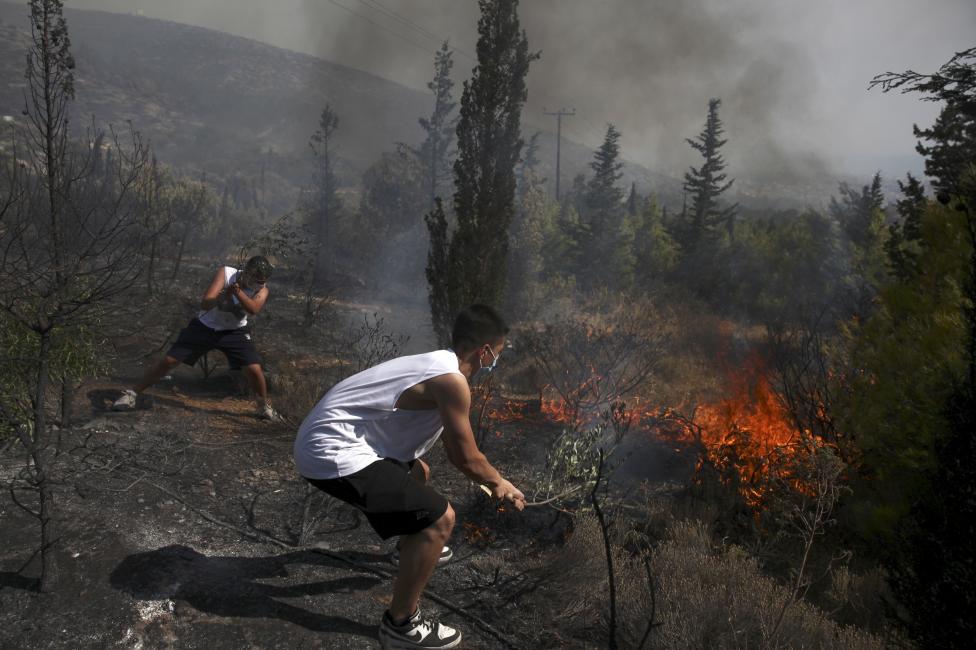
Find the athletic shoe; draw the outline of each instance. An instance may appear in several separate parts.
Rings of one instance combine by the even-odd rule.
[[[432,649],[453,648],[459,645],[461,641],[461,632],[442,624],[433,619],[422,617],[419,607],[414,615],[409,618],[403,625],[395,625],[388,611],[384,614],[379,630],[379,639],[384,650],[395,649]]]
[[[126,389],[118,399],[113,403],[111,407],[113,411],[124,411],[133,410],[136,406],[137,394],[134,390]]]
[[[259,406],[257,410],[257,417],[260,419],[266,420],[274,422],[279,422],[283,421],[283,417],[268,404],[264,404],[263,406]]]
[[[448,546],[444,546],[438,559],[437,565],[441,565],[445,564],[451,560],[453,556],[453,551]],[[400,549],[400,544],[398,540],[396,547],[391,553],[389,559],[392,564],[399,567]]]

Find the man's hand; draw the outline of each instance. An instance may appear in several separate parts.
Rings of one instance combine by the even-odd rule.
[[[500,481],[493,486],[490,487],[492,496],[501,501],[510,501],[518,511],[522,511],[526,503],[524,494],[510,482],[504,479],[500,479]]]

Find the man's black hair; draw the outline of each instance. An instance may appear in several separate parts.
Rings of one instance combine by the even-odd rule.
[[[493,342],[507,335],[509,331],[508,326],[497,312],[489,306],[481,304],[474,304],[461,311],[456,318],[452,333],[452,347],[455,351],[473,349],[485,344]]]
[[[273,273],[274,267],[266,257],[258,255],[250,258],[247,262],[244,270],[265,280],[269,279]]]

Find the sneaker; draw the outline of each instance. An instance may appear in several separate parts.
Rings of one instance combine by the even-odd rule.
[[[125,411],[132,410],[136,407],[137,393],[132,389],[125,389],[122,394],[112,405],[111,409],[114,411]]]
[[[268,404],[264,404],[263,406],[259,406],[257,410],[257,417],[260,419],[275,422],[283,422],[283,417],[279,413]]]
[[[448,546],[444,546],[438,559],[437,565],[442,565],[450,561],[453,556],[453,551]],[[391,563],[396,566],[399,566],[400,550],[400,544],[398,540],[396,547],[391,553],[389,558]]]
[[[407,620],[403,625],[396,625],[390,616],[389,611],[385,612],[379,629],[379,637],[382,649],[412,649],[421,648],[430,649],[453,648],[459,645],[461,641],[461,632],[429,618],[422,617],[419,607],[414,615]]]

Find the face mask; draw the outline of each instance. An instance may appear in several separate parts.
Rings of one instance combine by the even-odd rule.
[[[493,372],[497,365],[498,359],[500,355],[495,355],[493,351],[489,347],[489,352],[492,354],[493,360],[490,366],[481,365],[471,380],[476,381],[485,377]],[[479,355],[479,364],[481,364],[480,357]]]

